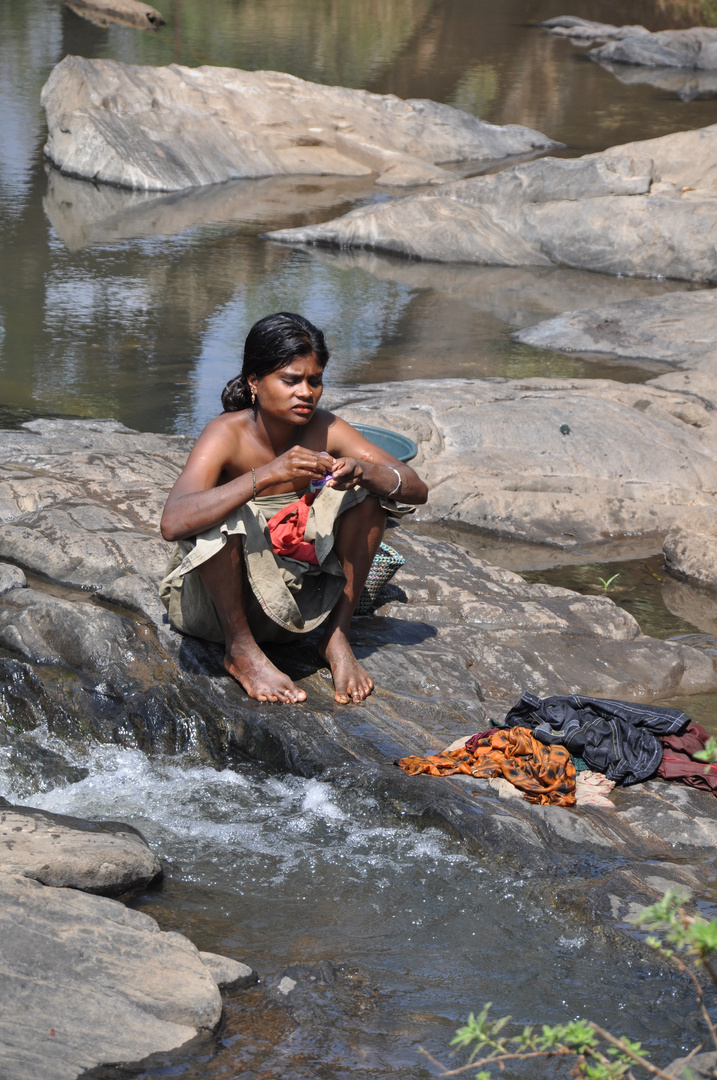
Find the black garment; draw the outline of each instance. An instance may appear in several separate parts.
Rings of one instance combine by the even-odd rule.
[[[662,759],[663,746],[657,736],[679,733],[690,721],[687,715],[676,709],[618,701],[576,696],[554,696],[541,699],[527,692],[505,717],[506,727],[525,726],[532,728],[536,738],[547,744],[559,743],[567,747],[570,752],[583,758],[591,768],[606,775],[617,783],[629,785],[646,779],[655,773]]]

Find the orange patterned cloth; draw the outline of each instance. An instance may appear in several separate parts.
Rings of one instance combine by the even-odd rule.
[[[528,800],[535,803],[571,806],[575,804],[576,772],[568,750],[561,745],[546,745],[535,739],[530,728],[516,727],[496,732],[480,740],[472,753],[462,748],[423,758],[412,756],[400,759],[397,764],[410,775],[428,774],[438,776],[448,776],[461,773],[480,778],[503,777],[523,792]]]

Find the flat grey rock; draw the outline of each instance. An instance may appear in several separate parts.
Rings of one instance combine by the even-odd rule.
[[[717,428],[713,403],[689,384],[661,385],[674,376],[665,376],[652,383],[634,385],[603,380],[553,379],[417,380],[332,391],[331,399],[349,421],[372,424],[403,432],[419,445],[419,468],[429,487],[429,501],[417,514],[420,520],[444,522],[480,529],[496,535],[569,548],[633,534],[663,536],[693,506],[715,506],[717,487]],[[703,391],[712,393],[708,376]],[[680,380],[697,377],[679,372]]]
[[[225,956],[210,952],[202,951],[198,954],[202,961],[209,970],[214,980],[221,989],[239,989],[255,984],[258,980],[257,972],[247,965]]]
[[[711,282],[717,280],[717,203],[715,199],[717,124],[704,129],[613,147],[602,153],[569,160],[546,158],[514,165],[498,173],[440,185],[435,189],[384,203],[359,207],[343,216],[321,224],[269,232],[268,238],[286,243],[366,248],[439,262],[460,262],[508,266],[563,266],[630,276],[661,276],[683,280]]]
[[[641,25],[616,26],[569,16],[557,16],[539,24],[554,35],[568,37],[577,43],[590,42],[602,42],[602,46],[587,53],[590,59],[621,64],[708,70],[717,70],[717,29],[701,26],[685,29],[651,32]]]
[[[663,548],[666,568],[677,577],[699,587],[717,590],[717,510],[704,508],[700,510],[694,510],[675,523],[666,536]]]
[[[200,1032],[214,1029],[221,1017],[221,999],[215,980],[193,944],[180,934],[161,932],[154,919],[111,899],[87,895],[72,889],[53,889],[22,876],[0,872],[0,979],[4,988],[0,1000],[0,1075],[17,1080],[71,1080],[99,1064],[135,1062],[154,1052],[177,1048]]]
[[[19,567],[6,563],[0,563],[0,595],[15,589],[24,588],[27,584],[27,580],[25,575]]]
[[[714,373],[717,358],[717,295],[710,291],[681,293],[573,311],[517,332],[514,336],[521,342],[535,346],[569,351],[594,352],[627,358],[643,358],[667,363],[679,370],[657,377],[645,386],[646,395],[638,405],[648,414],[652,407],[648,387],[665,390],[672,395],[671,415],[693,429],[695,450],[713,457],[716,449],[714,424],[717,390]],[[696,491],[684,501],[682,511],[662,527],[667,533],[664,544],[666,569],[681,579],[699,587],[717,588],[717,507],[712,487],[708,484],[701,492]],[[696,598],[694,607],[704,606],[704,602]]]
[[[514,337],[522,343],[569,352],[609,354],[627,359],[649,359],[681,368],[712,371],[717,360],[717,293],[711,289],[702,291],[671,293],[658,297],[630,300],[578,310],[568,310],[554,318],[515,332]]]
[[[150,884],[162,875],[161,863],[139,832],[129,826],[104,823],[98,824],[26,807],[13,806],[0,799],[0,872],[31,878],[47,886],[70,888],[110,896],[118,896]]]
[[[559,146],[543,134],[515,125],[499,128],[452,107],[421,99],[402,100],[394,96],[310,83],[287,74],[211,67],[138,67],[116,61],[67,56],[54,68],[41,94],[48,121],[47,157],[66,174],[140,190],[173,191],[236,179],[286,174],[378,175],[379,183],[400,186],[450,179],[451,175],[441,164],[470,160],[487,161]]]
[[[717,29],[705,27],[696,27],[682,30],[669,30],[648,34],[630,34],[611,40],[588,54],[590,58],[600,62],[608,61],[614,64],[706,70],[712,71],[717,70]]]

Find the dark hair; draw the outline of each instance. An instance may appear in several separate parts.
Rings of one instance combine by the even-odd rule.
[[[252,326],[245,341],[242,370],[240,375],[229,381],[222,392],[221,399],[225,412],[243,410],[251,405],[251,394],[247,380],[253,374],[260,378],[280,368],[288,366],[295,358],[314,354],[322,370],[329,361],[329,354],[322,331],[300,315],[282,312],[262,318]]]

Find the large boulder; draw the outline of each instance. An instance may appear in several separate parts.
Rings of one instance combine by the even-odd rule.
[[[440,165],[451,162],[495,160],[557,146],[553,139],[518,125],[497,127],[447,105],[307,82],[288,74],[209,67],[137,67],[116,61],[67,56],[53,69],[41,95],[49,126],[45,155],[64,172],[79,177],[143,190],[174,191],[233,179],[284,174],[378,175],[380,183],[403,185],[450,179],[452,174]]]
[[[670,293],[661,297],[640,298],[575,310],[569,310],[551,319],[517,331],[513,336],[520,342],[538,347],[570,352],[606,354],[626,359],[647,359],[684,369],[713,372],[717,361],[717,293],[711,290]],[[717,379],[714,392],[717,397]]]
[[[717,428],[713,406],[687,389],[597,380],[535,379],[423,380],[352,389],[332,394],[347,419],[401,430],[419,443],[422,474],[430,486],[429,501],[419,512],[420,519],[453,523],[503,536],[569,548],[635,534],[662,535],[693,506],[715,506],[717,486]]]
[[[694,510],[675,522],[665,538],[663,549],[666,567],[672,574],[688,583],[713,590],[717,589],[717,509],[701,509]]]
[[[0,873],[0,977],[4,989],[0,1001],[0,1074],[13,1080],[71,1080],[97,1065],[135,1062],[154,1052],[180,1046],[200,1032],[214,1029],[221,1018],[221,997],[210,967],[189,940],[176,932],[161,932],[155,920],[114,900],[84,894],[71,888],[51,888],[17,874]]]
[[[613,147],[601,153],[570,160],[547,158],[515,165],[496,174],[457,181],[397,200],[361,207],[325,223],[267,233],[270,239],[283,242],[370,248],[438,262],[464,262],[511,266],[540,266],[559,265],[623,275],[657,276],[703,282],[717,281],[717,201],[714,197],[717,174],[717,124],[703,129]]]
[[[109,896],[118,896],[156,881],[162,874],[161,863],[138,831],[129,826],[117,823],[96,823],[26,807],[13,806],[0,798],[0,873],[18,874],[49,886],[66,887]]]
[[[694,430],[694,450],[713,459],[717,456],[717,433],[713,419],[717,406],[717,382],[714,375],[717,358],[717,297],[711,290],[628,301],[583,310],[571,311],[514,334],[520,342],[540,347],[585,353],[595,352],[629,359],[642,358],[668,363],[678,370],[655,378],[643,388],[646,395],[641,406],[648,414],[652,407],[649,394],[667,391],[672,401],[672,415]],[[708,481],[706,487],[696,487],[690,494],[685,490],[680,506],[673,504],[673,514],[664,517],[663,531],[667,525],[664,550],[666,568],[678,578],[700,587],[717,588],[717,507],[713,488]]]

